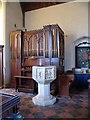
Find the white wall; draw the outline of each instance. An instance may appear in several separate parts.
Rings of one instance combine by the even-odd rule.
[[[3,12],[2,7],[2,3],[0,1],[0,45],[3,45]]]
[[[70,3],[72,2],[68,3],[67,3],[54,6],[49,7],[36,10],[32,11],[26,12],[25,17],[25,26],[27,30],[31,30],[38,29],[42,28],[44,25],[53,24],[57,24],[62,28],[65,33],[65,70],[68,70],[73,68],[74,66],[75,68],[75,56],[74,45],[74,41],[80,37],[84,36],[88,36],[88,3],[86,2],[76,2]]]
[[[5,14],[6,18],[5,19],[5,44],[4,42],[5,46],[5,64],[4,68],[5,74],[5,84],[8,84],[10,81],[10,42],[9,35],[10,37],[10,32],[15,30],[18,29],[22,28],[22,25],[23,21],[22,23],[23,18],[22,17],[22,13],[21,8],[19,2],[8,2],[7,1],[6,6],[5,10],[6,8]],[[13,26],[16,24],[17,27]]]

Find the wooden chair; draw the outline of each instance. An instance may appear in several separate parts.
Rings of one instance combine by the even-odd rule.
[[[32,58],[28,57],[29,58],[25,58],[23,64],[23,66],[21,70],[21,76],[14,76],[16,81],[16,92],[17,90],[20,91],[29,92],[33,92],[34,93],[35,92],[37,88],[37,84],[32,78],[32,67],[35,66],[39,65],[43,65],[44,63],[43,59],[36,58]]]

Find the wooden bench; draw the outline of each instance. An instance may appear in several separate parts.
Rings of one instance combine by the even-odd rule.
[[[16,83],[16,91],[19,90],[17,91],[30,92],[34,92],[32,93],[37,92],[37,84],[32,78],[32,67],[36,65],[44,64],[44,61],[42,59],[36,58],[26,57],[25,59],[24,57],[23,64],[21,71],[21,75],[18,75],[14,76]]]
[[[35,91],[36,83],[33,79],[32,81],[32,77],[30,76],[14,76],[14,77],[16,81],[16,89],[15,87],[16,91],[32,92],[34,93]],[[29,80],[29,84],[25,85],[28,80]],[[30,87],[30,83],[31,81],[31,85]],[[24,83],[25,83],[25,84],[24,85]]]
[[[0,93],[0,98],[1,98],[1,101],[0,101],[0,120],[10,120],[6,118],[9,118],[11,115],[17,116],[19,112],[19,107],[20,107],[20,97],[16,96],[16,95],[9,95],[9,94]],[[15,117],[14,118],[12,118],[12,120],[14,120],[15,119]],[[10,119],[11,120],[11,119]]]
[[[59,84],[59,95],[62,96],[69,96],[69,89],[70,85],[74,80],[74,74],[64,74],[59,76],[59,81],[57,82],[59,82],[58,86]]]

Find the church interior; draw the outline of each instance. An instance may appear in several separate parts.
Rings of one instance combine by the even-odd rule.
[[[20,0],[17,1],[3,2],[2,0],[0,3],[0,49],[0,120],[10,119],[15,120],[21,119],[19,120],[36,119],[34,118],[43,119],[60,119],[67,120],[71,119],[80,120],[87,120],[89,117],[89,105],[90,83],[90,34],[89,30],[90,8],[90,4],[89,0],[66,0],[58,2],[57,1],[51,2],[46,1],[40,2],[35,2],[29,1],[25,2]]]

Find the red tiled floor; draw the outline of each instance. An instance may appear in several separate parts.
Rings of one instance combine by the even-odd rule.
[[[9,93],[15,94],[19,96],[20,96],[20,111],[24,118],[30,118],[30,119],[31,120],[31,118],[40,118],[38,119],[43,118],[55,118],[55,120],[58,118],[69,118],[73,119],[74,118],[78,118],[78,120],[79,120],[80,117],[80,120],[83,120],[85,117],[85,120],[89,119],[88,118],[88,90],[76,94],[72,94],[72,98],[66,97],[60,97],[56,96],[57,100],[57,101],[54,105],[48,106],[44,106],[46,107],[34,105],[34,103],[32,101],[32,97],[33,97],[35,96],[29,93],[17,92],[15,92],[15,90],[6,89],[2,89],[1,91],[0,89],[0,92],[5,93],[11,94]]]
[[[56,115],[56,112],[52,110],[45,110],[44,113],[45,117],[47,117],[51,116]]]
[[[62,118],[73,118],[73,117],[70,113],[66,112],[64,112],[60,114],[59,117]]]
[[[40,112],[41,112],[41,109],[37,107],[31,109],[31,113]]]

